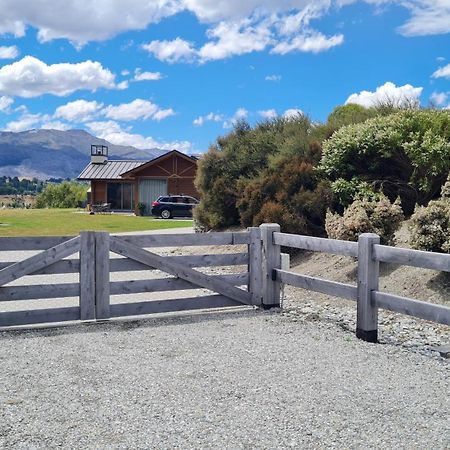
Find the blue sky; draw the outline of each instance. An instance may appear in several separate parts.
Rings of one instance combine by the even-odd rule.
[[[323,121],[335,106],[349,102],[371,105],[387,97],[400,103],[411,100],[444,108],[450,106],[450,0],[245,0],[120,0],[101,2],[34,0],[0,0],[0,130],[21,132],[33,128],[84,129],[113,143],[148,148],[156,147],[193,152],[204,151],[220,135],[228,132],[237,118],[246,118],[251,124],[277,115],[289,117],[301,111],[318,121]]]

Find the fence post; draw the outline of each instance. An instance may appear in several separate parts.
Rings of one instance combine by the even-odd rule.
[[[263,294],[262,287],[262,251],[261,232],[259,227],[250,227],[246,230],[250,233],[250,242],[248,245],[249,262],[248,263],[249,279],[248,290],[252,296],[252,305],[261,306]]]
[[[378,308],[374,306],[371,299],[372,291],[378,290],[379,276],[379,262],[374,260],[373,255],[373,244],[380,244],[380,237],[372,233],[364,233],[359,236],[358,243],[358,275],[357,298],[357,315],[356,336],[364,341],[375,343],[377,342],[378,314]]]
[[[79,259],[80,263],[80,276],[79,280],[80,286],[80,320],[95,320],[95,233],[91,231],[82,231],[80,234],[80,255]]]
[[[262,305],[264,309],[267,309],[280,306],[280,283],[274,279],[274,269],[280,269],[281,265],[281,247],[274,244],[273,233],[276,232],[280,232],[280,225],[276,224],[264,224],[260,225],[262,244]]]
[[[110,278],[109,255],[110,248],[109,237],[109,233],[105,232],[95,232],[95,277],[96,319],[108,319],[110,316]]]

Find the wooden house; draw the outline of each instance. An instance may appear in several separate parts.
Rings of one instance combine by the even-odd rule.
[[[91,182],[90,194],[88,200],[89,204],[96,204],[109,203],[112,210],[121,211],[137,211],[137,204],[142,203],[146,205],[145,213],[150,214],[151,204],[158,196],[170,194],[187,195],[200,198],[194,184],[197,165],[197,158],[174,150],[148,161],[126,160],[108,160],[108,150],[107,146],[93,145],[91,149],[91,161],[79,175],[77,179]]]

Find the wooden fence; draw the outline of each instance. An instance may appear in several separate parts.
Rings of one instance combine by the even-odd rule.
[[[0,260],[3,251],[43,251],[28,258],[14,262],[0,262],[0,302],[59,299],[78,297],[78,306],[0,311],[0,326],[11,326],[79,320],[100,320],[124,316],[212,308],[232,307],[246,305],[260,306],[266,302],[261,293],[262,279],[261,267],[263,258],[260,228],[250,228],[244,232],[233,232],[198,234],[172,234],[113,236],[103,232],[83,232],[77,237],[44,237],[0,238]],[[155,248],[204,246],[245,245],[246,252],[195,255],[163,256],[148,250]],[[195,296],[185,297],[181,294],[177,299],[116,303],[111,301],[111,296],[125,296],[129,294],[192,290],[207,289],[211,293],[197,292]],[[79,281],[56,283],[52,281],[41,284],[22,279],[22,285],[9,284],[25,276],[79,274]],[[142,279],[133,279],[126,281],[111,281],[111,274],[117,272],[137,272],[150,270],[158,275]],[[245,266],[245,271],[218,275],[206,273],[199,268]],[[120,257],[111,257],[114,253]]]
[[[378,333],[378,309],[380,308],[443,324],[450,325],[450,307],[429,303],[379,291],[379,262],[398,264],[450,272],[450,254],[435,253],[380,245],[380,239],[378,235],[369,233],[360,235],[358,242],[352,242],[281,233],[278,225],[270,225],[271,238],[267,237],[263,246],[271,246],[270,254],[278,254],[282,246],[354,257],[358,259],[358,274],[357,285],[337,282],[311,276],[302,275],[281,269],[279,265],[272,270],[273,291],[279,289],[280,282],[305,289],[347,299],[357,301],[357,317],[356,334],[359,338],[371,342],[376,342]]]
[[[113,236],[103,232],[83,232],[77,237],[46,237],[0,238],[0,258],[3,251],[42,251],[19,262],[0,262],[0,302],[78,297],[78,306],[10,311],[0,312],[0,326],[9,326],[79,320],[102,320],[122,316],[247,305],[269,308],[280,305],[280,287],[281,283],[357,301],[357,337],[372,342],[377,342],[378,309],[383,308],[450,326],[450,308],[407,298],[379,291],[379,262],[387,262],[450,272],[450,255],[397,248],[380,245],[379,236],[372,234],[362,234],[357,242],[352,242],[281,233],[278,224],[264,224],[241,232]],[[358,283],[354,285],[294,273],[281,267],[281,247],[290,247],[353,257],[358,259]],[[155,248],[199,246],[245,245],[246,252],[194,255],[162,256],[149,250]],[[183,290],[207,289],[210,293],[201,292],[192,297],[179,296],[175,299],[116,303],[111,301],[111,296]],[[9,284],[24,276],[79,274],[78,282],[13,285]],[[111,281],[111,273],[148,271],[157,270],[171,276],[123,281]],[[199,268],[214,267],[245,266],[245,272],[222,274],[209,274]]]

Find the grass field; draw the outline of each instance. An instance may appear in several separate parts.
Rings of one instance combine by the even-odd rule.
[[[166,220],[150,217],[139,217],[120,214],[100,214],[90,215],[86,212],[72,209],[9,209],[0,211],[0,236],[20,236],[69,235],[76,235],[83,230],[118,232],[152,230],[171,228],[187,227],[192,225],[192,220]]]

